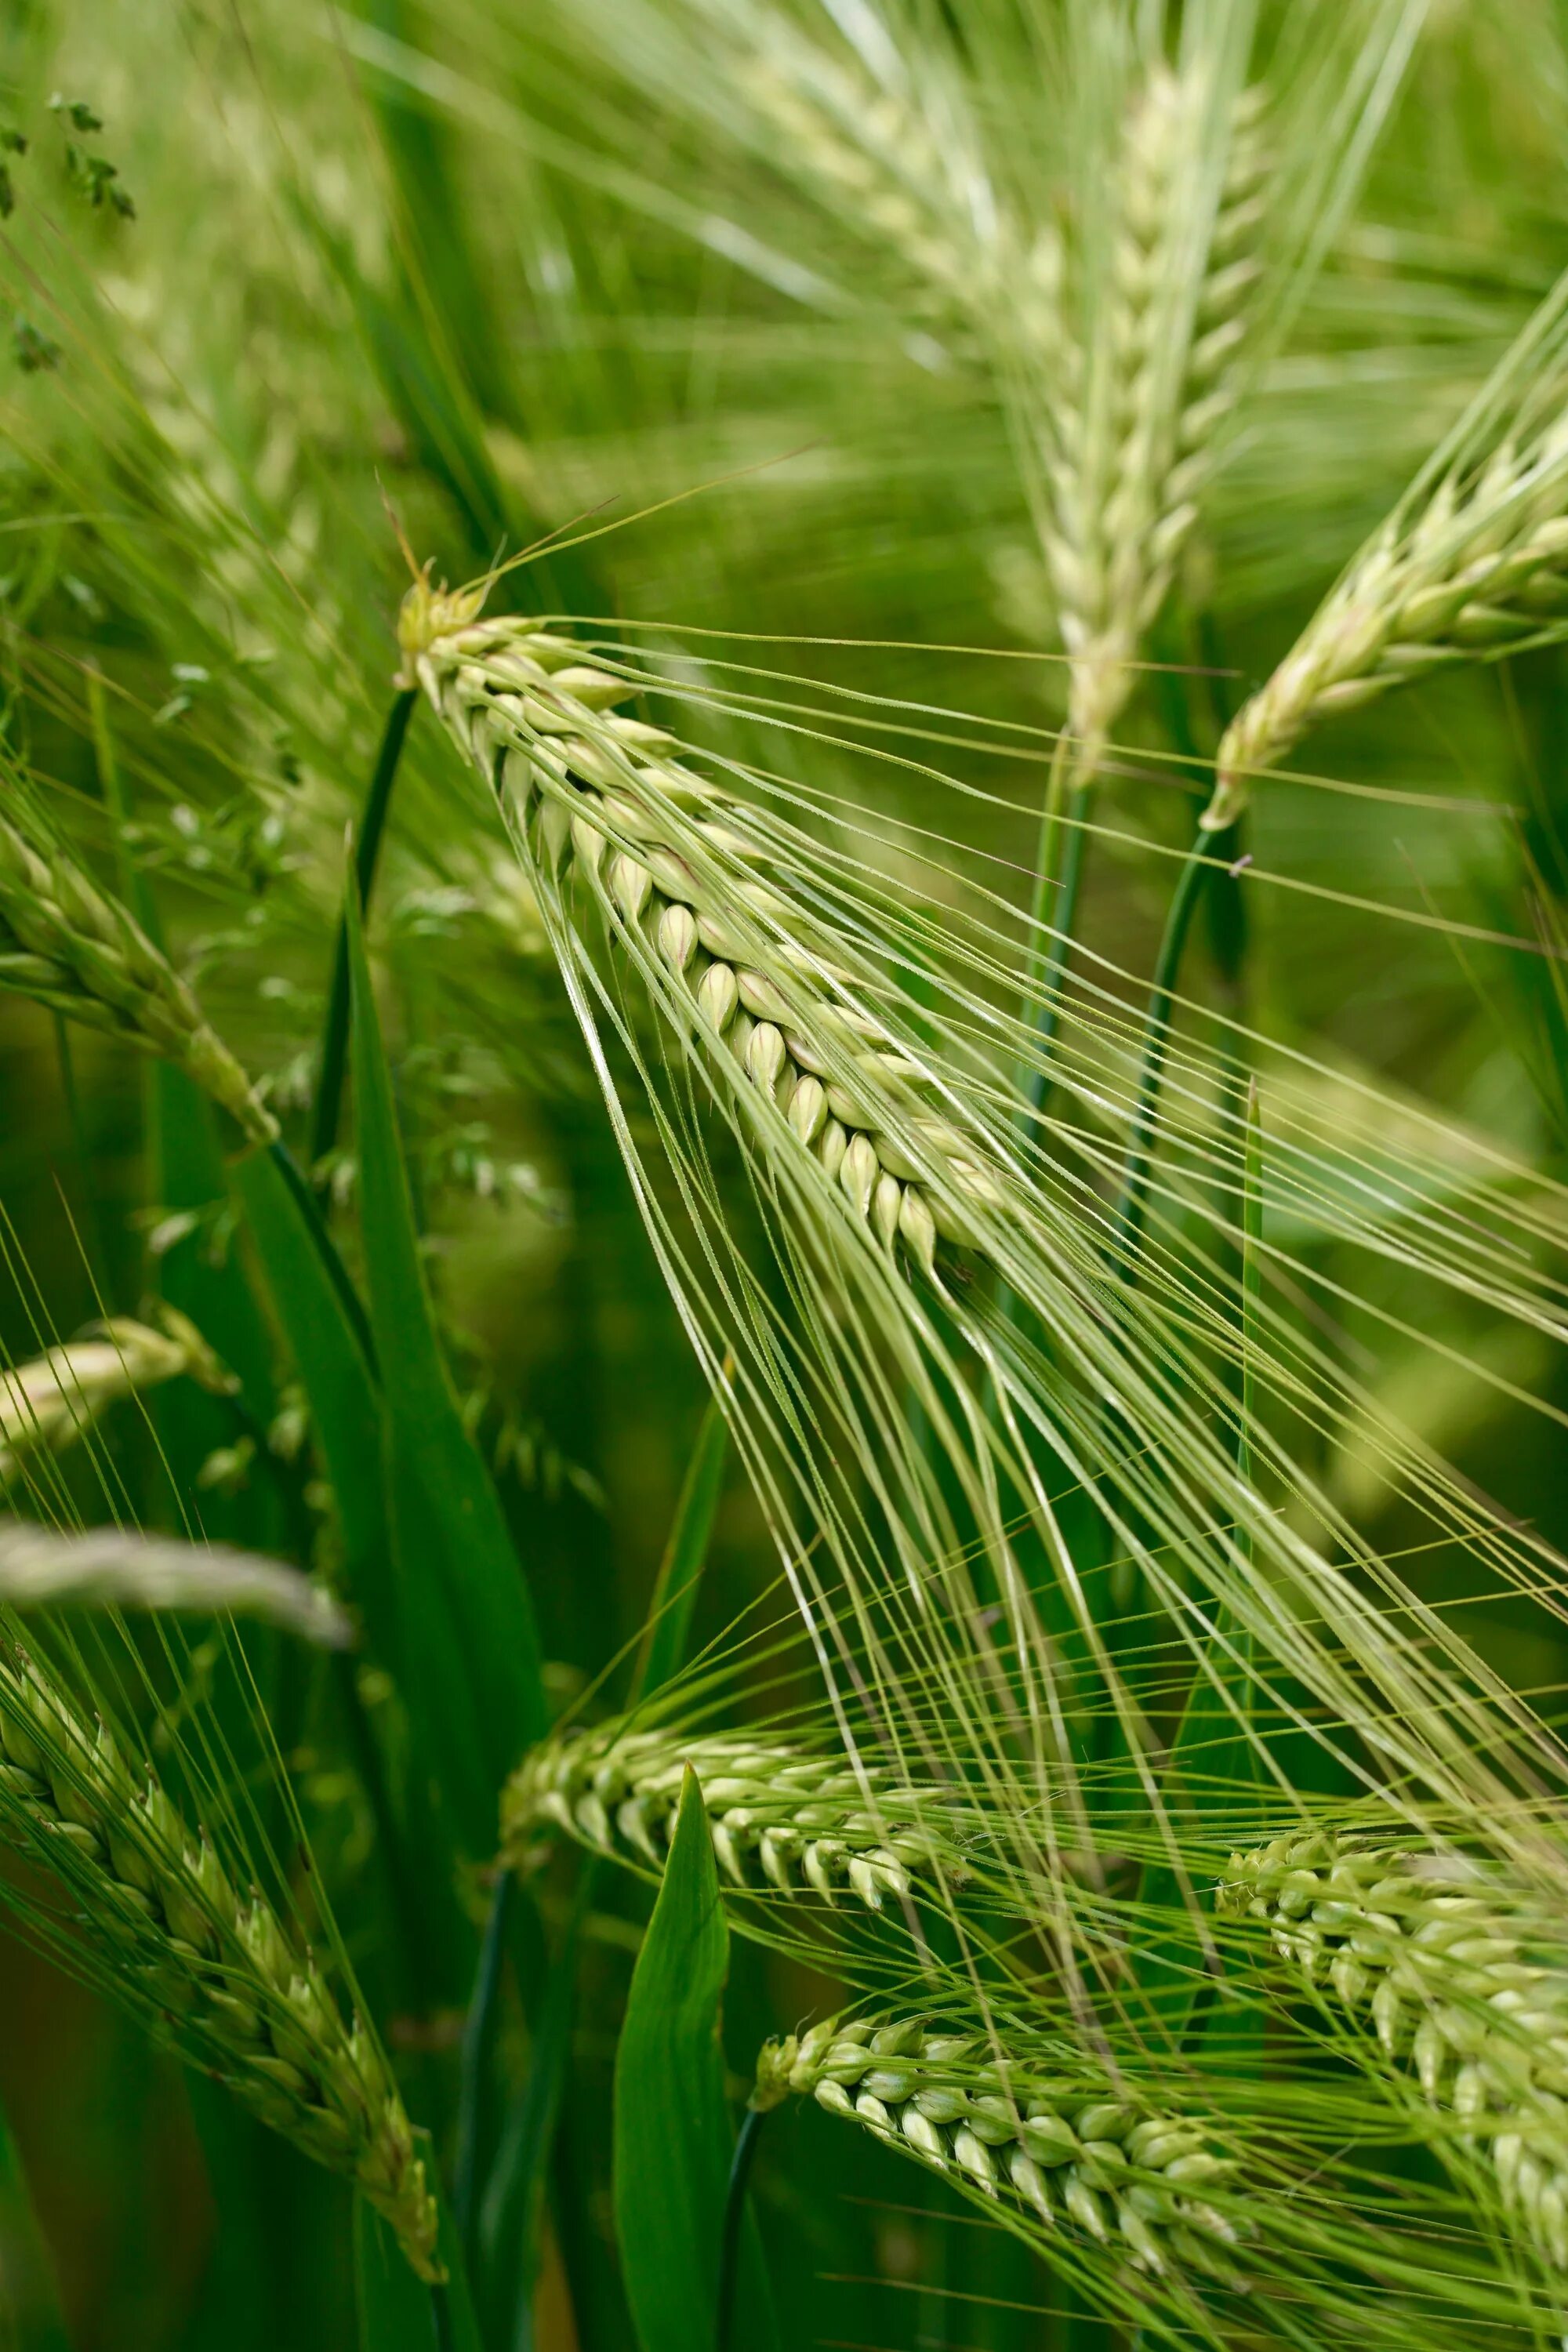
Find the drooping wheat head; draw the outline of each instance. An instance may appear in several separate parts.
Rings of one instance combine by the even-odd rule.
[[[348,2026],[314,1958],[291,1942],[265,1896],[237,1892],[207,1839],[191,1833],[157,1782],[131,1769],[103,1722],[91,1730],[74,1704],[27,1654],[12,1649],[0,1669],[0,1824],[27,1860],[66,1885],[106,1990],[130,2001],[183,2054],[220,2078],[259,2118],[327,2168],[347,2178],[388,2221],[422,2278],[438,2278],[436,2207],[397,2089],[375,2042],[357,2017]]]
[[[1373,2033],[1384,2063],[1415,2079],[1426,2099],[1454,2128],[1436,2141],[1439,2154],[1489,2168],[1510,2221],[1552,2272],[1568,2275],[1568,1963],[1557,1906],[1540,1894],[1510,1891],[1496,1872],[1460,1858],[1319,1834],[1282,1837],[1255,1853],[1235,1855],[1215,1900],[1221,1912],[1266,1922],[1279,1957],[1302,1971],[1322,2000]]]
[[[400,625],[407,667],[499,796],[512,824],[538,824],[552,861],[573,856],[625,932],[637,934],[689,988],[695,1028],[779,1109],[787,1129],[889,1249],[900,1244],[930,1269],[939,1236],[974,1241],[973,1208],[995,1211],[1006,1201],[1004,1172],[984,1163],[983,1144],[920,1097],[924,1074],[866,999],[863,975],[797,926],[798,911],[758,877],[767,844],[742,832],[746,812],[717,784],[668,757],[672,738],[613,709],[636,689],[626,680],[587,663],[571,643],[507,619],[479,621],[470,603],[412,591]]]
[[[258,1144],[272,1141],[278,1128],[237,1060],[207,1023],[195,995],[125,907],[98,885],[50,835],[9,771],[5,771],[5,802],[0,815],[0,982],[68,1017],[174,1061]]]
[[[143,1393],[173,1379],[187,1376],[216,1395],[232,1395],[238,1384],[188,1318],[170,1307],[159,1307],[159,1328],[128,1317],[110,1318],[85,1337],[51,1348],[37,1359],[0,1370],[0,1482],[12,1478],[27,1455],[45,1448],[57,1451],[85,1433],[116,1401]]]
[[[1213,2149],[1201,2127],[1120,2093],[1107,2072],[1086,2063],[1071,2073],[999,2055],[985,2035],[956,2033],[919,2016],[879,2022],[873,2019],[830,2020],[763,2048],[752,2104],[764,2109],[795,2092],[868,2129],[958,2185],[1011,2208],[1035,2232],[1061,2231],[1156,2276],[1173,2270],[1231,2280],[1243,2226],[1226,2193],[1237,2167]]]
[[[1219,746],[1215,795],[1202,823],[1212,831],[1230,824],[1245,802],[1250,780],[1277,763],[1321,720],[1369,705],[1392,689],[1457,664],[1491,659],[1568,632],[1568,383],[1564,351],[1568,288],[1558,284],[1465,416],[1416,478],[1397,507],[1355,557],[1273,674],[1236,716]]]
[[[942,1877],[950,1884],[964,1875],[965,1816],[944,1791],[898,1787],[883,1774],[868,1786],[847,1762],[773,1742],[724,1734],[687,1737],[612,1724],[553,1738],[531,1751],[506,1786],[501,1803],[502,1853],[514,1866],[523,1866],[544,1832],[558,1830],[609,1857],[661,1872],[673,1839],[687,1765],[699,1775],[719,1869],[735,1889],[792,1896],[809,1892],[829,1905],[847,1893],[873,1911],[910,1894],[912,1879]]]

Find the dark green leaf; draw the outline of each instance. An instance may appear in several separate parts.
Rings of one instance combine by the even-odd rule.
[[[361,1178],[361,1213],[371,1321],[383,1379],[384,1486],[406,1702],[421,1726],[421,1750],[435,1762],[463,1843],[476,1856],[494,1851],[497,1796],[508,1770],[547,1725],[540,1650],[531,1603],[493,1485],[464,1423],[438,1340],[421,1260],[384,1052],[366,963],[357,898],[350,889],[348,928],[353,1013],[351,1055]]]
[[[685,1662],[693,1614],[722,1485],[727,1450],[727,1425],[718,1399],[707,1407],[688,1468],[653,1594],[647,1633],[635,1675],[634,1696],[642,1697],[658,1689]]]
[[[728,1937],[703,1800],[695,1774],[688,1768],[674,1841],[650,1924],[635,1969],[616,2065],[614,2183],[616,2225],[627,2295],[642,2352],[689,2352],[712,2341],[722,2219],[733,2138],[719,2037],[721,2008],[728,1970]]]

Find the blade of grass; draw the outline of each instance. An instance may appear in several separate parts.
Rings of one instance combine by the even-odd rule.
[[[1200,830],[1182,866],[1168,908],[1146,1010],[1136,1099],[1114,1229],[1112,1257],[1130,1269],[1141,1238],[1146,1209],[1150,1162],[1169,1039],[1173,1002],[1188,933],[1213,866],[1213,835]]]
[[[347,1059],[350,1001],[347,929],[340,919],[327,1014],[324,1025],[310,1156],[314,1170],[332,1149],[337,1137]],[[354,863],[360,905],[370,907],[382,840],[402,751],[418,696],[416,688],[399,690],[388,711],[360,824]]]
[[[634,1674],[632,1703],[656,1691],[678,1671],[686,1658],[691,1622],[722,1486],[727,1454],[727,1422],[720,1401],[712,1399],[706,1409],[690,1457],[652,1596],[645,1636]]]
[[[22,2163],[6,2118],[0,2113],[0,2225],[5,2258],[0,2283],[0,2327],[20,2352],[69,2352],[70,2339],[63,2319],[53,2263],[37,2224]]]
[[[721,2253],[734,2137],[728,2109],[719,2021],[728,1973],[729,1942],[703,1797],[694,1772],[687,1769],[675,1836],[649,1927],[637,1962],[616,2057],[614,2102],[614,2191],[617,2235],[628,2297],[641,2352],[685,2352],[715,2340]],[[747,2342],[762,2343],[769,2307],[764,2294],[747,2294]]]
[[[305,1391],[322,1464],[332,1489],[342,1548],[342,1573],[347,1594],[363,1622],[369,1653],[402,1689],[408,1674],[402,1600],[394,1574],[383,1478],[383,1413],[378,1387],[313,1238],[299,1190],[287,1182],[272,1154],[253,1154],[239,1163],[234,1178],[283,1333]],[[422,1769],[412,1776],[400,1811],[388,1786],[385,1761],[360,1696],[353,1660],[344,1656],[333,1664],[345,1725],[375,1821],[412,1998],[419,2007],[450,2002],[466,1979],[471,1938],[448,1895],[447,1833],[429,1790],[441,1780],[437,1758],[421,1746]],[[415,1695],[405,1697],[411,1738],[421,1744],[428,1735],[415,1675]]]
[[[493,1852],[497,1792],[520,1751],[542,1737],[548,1721],[538,1635],[530,1597],[494,1486],[463,1420],[438,1340],[416,1236],[388,1067],[366,963],[360,908],[352,884],[347,898],[352,1004],[351,1051],[358,1147],[362,1225],[372,1324],[384,1382],[383,1472],[407,1703],[424,1715],[425,1753],[434,1760],[463,1845],[475,1857]]]

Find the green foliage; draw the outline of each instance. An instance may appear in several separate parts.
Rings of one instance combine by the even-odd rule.
[[[733,2137],[720,2038],[721,2009],[729,1969],[729,1942],[701,1790],[689,1769],[670,1857],[635,1969],[616,2057],[615,2092],[615,2187],[617,2233],[629,2302],[642,2352],[666,2352],[713,2338],[722,2221]]]

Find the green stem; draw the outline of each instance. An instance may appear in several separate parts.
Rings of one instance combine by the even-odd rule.
[[[323,1034],[320,1074],[311,1137],[311,1163],[314,1168],[332,1150],[337,1137],[347,1059],[350,1005],[350,972],[346,926],[340,920],[327,1016]],[[361,908],[368,911],[393,787],[406,734],[418,697],[416,688],[405,688],[398,691],[388,712],[363,810],[355,851],[355,868]]]
[[[1143,1027],[1143,1041],[1132,1126],[1115,1222],[1112,1255],[1122,1261],[1135,1250],[1142,1234],[1146,1210],[1150,1159],[1169,1041],[1173,1003],[1190,926],[1213,867],[1212,836],[1200,830],[1183,865],[1169,908],[1156,962]]]
[[[365,1363],[374,1379],[377,1373],[377,1360],[368,1320],[359,1296],[326,1227],[318,1201],[286,1144],[279,1139],[267,1148],[300,1211],[330,1280],[364,1355]]]
[[[715,2352],[729,2352],[732,2340],[742,2234],[749,2179],[765,2111],[754,2107],[747,2109],[738,2134],[733,2153],[722,2224],[716,2301]]]
[[[458,2230],[470,2266],[476,2259],[479,2179],[488,2081],[494,2051],[510,1907],[516,1879],[510,1870],[503,1867],[497,1875],[462,2041],[454,2177],[454,2210]]]
[[[1061,991],[1066,978],[1083,870],[1087,811],[1096,772],[1096,763],[1073,757],[1066,733],[1059,734],[1051,764],[1040,826],[1030,907],[1029,962],[1023,1013],[1033,1039],[1042,1050],[1049,1046],[1058,1023]],[[1032,1061],[1020,1071],[1019,1084],[1027,1106],[1021,1123],[1026,1141],[1033,1141],[1050,1089],[1047,1070]]]

